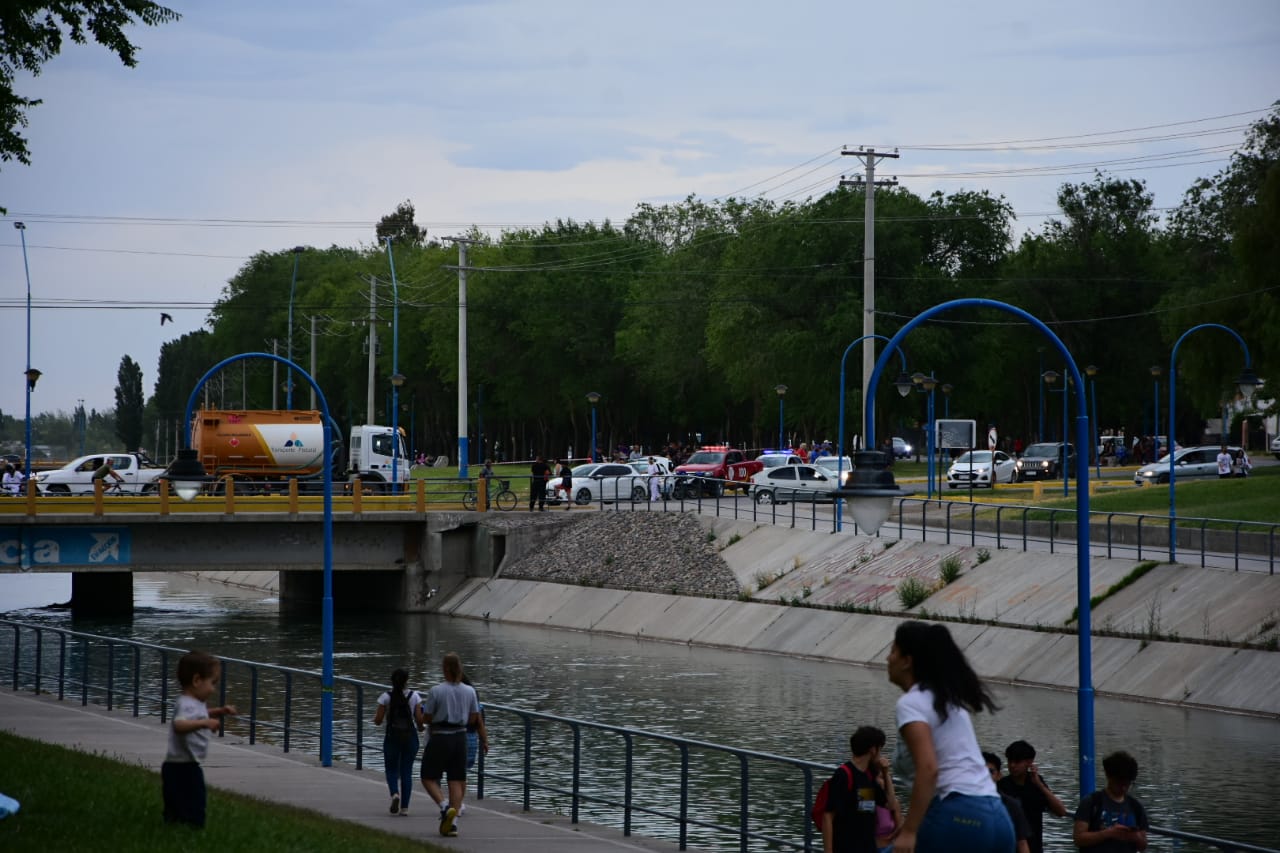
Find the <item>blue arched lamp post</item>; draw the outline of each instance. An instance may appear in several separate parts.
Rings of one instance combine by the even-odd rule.
[[[597,392],[593,391],[587,393],[586,397],[591,405],[591,434],[590,447],[591,457],[589,461],[593,463],[597,461],[597,435],[596,406],[602,396]]]
[[[1084,454],[1077,454],[1077,537],[1078,661],[1079,683],[1077,694],[1078,710],[1079,783],[1082,796],[1091,793],[1095,786],[1093,691],[1091,675],[1090,535],[1089,531],[1088,458]],[[889,357],[888,351],[898,346],[906,335],[920,324],[939,314],[960,308],[979,307],[1000,310],[1020,317],[1048,338],[1064,359],[1077,397],[1076,442],[1082,446],[1088,441],[1089,423],[1085,386],[1079,370],[1064,344],[1043,322],[1021,309],[1005,303],[981,298],[965,298],[942,303],[916,316],[894,335],[885,351],[881,353],[870,378],[866,403],[868,444],[874,441],[874,390]]]
[[[334,627],[332,578],[333,572],[332,423],[326,399],[316,382],[306,371],[284,358],[269,353],[245,353],[225,359],[212,367],[198,380],[187,402],[183,424],[183,447],[164,475],[174,486],[180,498],[189,501],[195,497],[203,483],[209,479],[199,459],[198,451],[190,447],[192,419],[199,393],[207,381],[225,367],[239,361],[255,358],[269,359],[297,370],[315,391],[322,412],[323,436],[323,587],[322,610],[322,663],[320,756],[322,766],[331,766],[333,741]]]
[[[840,374],[838,418],[837,469],[837,483],[843,485],[845,481],[843,469],[843,459],[846,452],[845,445],[845,429],[846,363],[848,355],[859,344],[870,338],[888,342],[889,338],[876,334],[861,336],[848,345],[841,358]],[[895,384],[901,396],[906,397],[913,387],[912,379],[906,373],[907,365],[904,353],[899,349],[902,370]],[[835,515],[836,531],[842,531],[841,497],[836,497],[835,502]],[[863,446],[874,451],[874,446],[864,442]]]
[[[1175,491],[1176,467],[1174,463],[1176,399],[1176,360],[1179,347],[1188,336],[1201,329],[1214,328],[1222,330],[1235,337],[1244,354],[1245,366],[1236,382],[1239,391],[1248,403],[1252,398],[1254,391],[1259,382],[1251,367],[1251,359],[1248,347],[1241,336],[1232,329],[1224,325],[1215,323],[1205,323],[1193,327],[1182,334],[1172,349],[1169,366],[1169,459],[1169,562],[1176,562],[1176,502]],[[1157,369],[1153,367],[1153,375]]]

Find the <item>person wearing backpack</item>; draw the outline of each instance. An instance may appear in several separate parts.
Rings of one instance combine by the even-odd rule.
[[[885,741],[885,734],[878,728],[865,726],[856,730],[850,738],[851,760],[839,766],[820,790],[814,806],[814,820],[820,813],[824,853],[876,853],[877,807],[896,809],[896,800],[890,803],[880,779],[886,771],[880,760],[880,753]]]
[[[419,718],[420,694],[407,688],[408,674],[402,667],[392,672],[390,689],[379,696],[373,722],[377,727],[386,724],[383,746],[385,774],[391,798],[389,811],[393,815],[407,816],[413,784],[413,765],[419,746],[418,732],[422,729]]]
[[[1128,793],[1138,774],[1138,763],[1128,752],[1116,751],[1104,758],[1103,767],[1106,778],[1106,787],[1083,798],[1074,816],[1073,842],[1080,850],[1089,850],[1093,853],[1131,853],[1143,851],[1147,848],[1148,818],[1142,803]]]

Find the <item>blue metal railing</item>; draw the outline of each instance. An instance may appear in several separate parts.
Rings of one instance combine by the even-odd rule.
[[[628,837],[640,822],[645,833],[676,837],[682,850],[690,843],[690,831],[703,831],[709,840],[745,851],[756,841],[781,849],[812,851],[822,845],[807,817],[819,782],[831,771],[827,765],[671,735],[485,703],[486,717],[515,717],[521,734],[521,749],[495,761],[480,753],[476,770],[476,793],[483,800],[490,785],[501,785],[519,798],[524,809],[558,806],[557,797],[568,797],[571,820],[576,824],[586,807],[593,818],[620,827]],[[7,673],[0,674],[13,690],[51,691],[55,683],[59,700],[78,689],[81,704],[100,703],[112,710],[120,698],[133,716],[154,715],[167,722],[170,702],[169,680],[182,649],[1,619],[12,646]],[[321,673],[294,668],[224,657],[219,702],[225,704],[228,690],[249,691],[248,712],[234,724],[247,726],[250,744],[264,735],[287,751],[298,748],[319,750],[320,734],[315,728],[294,726],[292,708],[300,702],[320,704]],[[380,692],[386,687],[359,679],[334,678],[335,756],[363,769],[366,750],[365,690]],[[1225,851],[1280,853],[1272,849],[1153,826],[1152,834],[1200,843]],[[771,801],[788,788],[802,794],[803,810],[762,809],[754,818],[750,807],[752,790],[767,791]],[[692,780],[695,760],[703,775],[715,778],[710,785]],[[58,655],[50,658],[45,637],[56,637]],[[644,792],[644,805],[636,804],[636,788]],[[675,801],[675,809],[659,807],[664,801]],[[726,795],[736,781],[736,798]]]

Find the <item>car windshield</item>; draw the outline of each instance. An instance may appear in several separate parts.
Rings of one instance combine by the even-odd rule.
[[[1049,458],[1055,458],[1060,454],[1059,445],[1053,444],[1033,444],[1027,448],[1024,453],[1024,457]]]
[[[698,451],[688,458],[687,464],[704,465],[721,463],[725,458],[725,452]]]
[[[823,457],[813,464],[820,468],[836,471],[838,465],[843,470],[847,471],[853,468],[851,457],[845,456],[843,457]]]
[[[963,454],[954,461],[957,463],[962,463],[966,464],[975,463],[979,464],[990,463],[992,458],[992,453],[989,451],[971,451]]]
[[[790,456],[782,454],[766,454],[758,457],[758,460],[763,464],[765,468],[771,468],[787,464]]]

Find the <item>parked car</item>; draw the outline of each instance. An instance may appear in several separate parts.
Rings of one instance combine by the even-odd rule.
[[[1016,461],[1016,482],[1038,479],[1055,479],[1063,476],[1063,448],[1066,447],[1066,472],[1069,479],[1076,462],[1076,453],[1073,446],[1060,443],[1045,442],[1033,444],[1026,448],[1021,458]]]
[[[1015,481],[1017,465],[1014,459],[1002,451],[973,450],[964,453],[955,460],[947,471],[947,484],[949,488],[985,487],[990,488],[996,483],[1011,483]]]
[[[1177,479],[1189,477],[1218,477],[1217,458],[1221,448],[1213,445],[1202,445],[1175,450],[1173,461]],[[1149,463],[1141,467],[1135,472],[1134,479],[1135,484],[1142,484],[1146,482],[1169,483],[1170,457],[1166,455],[1156,463]],[[1239,446],[1229,446],[1228,451],[1234,458],[1240,451]]]
[[[841,480],[846,481],[849,479],[850,473],[853,469],[853,465],[851,457],[847,456],[841,457],[830,456],[822,457],[813,464],[826,472],[834,478],[839,467]]]
[[[747,460],[743,452],[724,445],[702,447],[694,453],[681,465],[676,468],[676,480],[673,495],[678,500],[707,496],[718,498],[731,489],[738,490],[745,494],[750,490],[751,477],[763,469],[763,464],[756,460]]]
[[[121,490],[129,493],[146,494],[158,491],[157,478],[166,470],[140,453],[98,453],[77,458],[61,468],[33,474],[39,491],[43,494],[90,494],[94,492],[93,475],[106,459],[110,459],[113,471],[121,477]],[[107,485],[113,484],[116,478],[112,477]]]
[[[902,437],[892,437],[893,453],[894,458],[899,459],[905,459],[912,455],[913,451],[913,446]]]
[[[583,505],[599,501],[610,502],[621,500],[648,501],[650,496],[646,470],[648,462],[647,457],[642,461],[627,463],[586,463],[572,469],[572,499],[576,504]],[[556,488],[561,479],[554,473],[548,482],[547,503],[554,505],[560,504],[567,496]],[[671,470],[671,461],[665,457],[654,457],[660,468],[669,474]]]
[[[752,476],[752,489],[755,502],[760,505],[780,504],[795,501],[833,501],[837,481],[833,473],[813,464],[774,466]]]
[[[1276,435],[1271,442],[1270,447],[1271,452],[1275,455],[1276,459],[1280,461],[1280,435]]]
[[[755,460],[762,463],[765,469],[771,468],[781,465],[789,465],[802,464],[800,457],[794,453],[777,451],[763,451]]]

